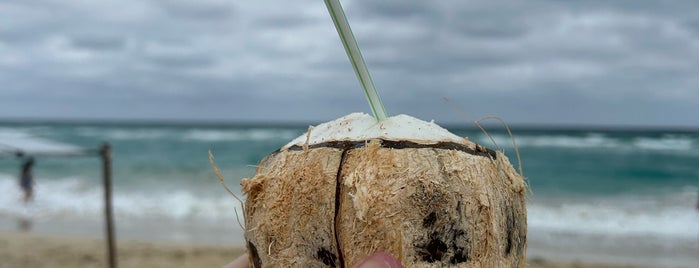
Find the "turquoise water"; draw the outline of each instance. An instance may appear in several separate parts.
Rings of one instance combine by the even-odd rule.
[[[102,216],[100,159],[94,156],[76,157],[37,157],[35,172],[37,197],[31,209],[18,205],[19,197],[16,180],[20,161],[11,154],[17,147],[32,152],[71,152],[98,147],[104,141],[110,142],[113,148],[115,214],[119,223],[158,221],[199,224],[207,226],[236,225],[233,207],[241,207],[220,186],[209,166],[207,152],[211,149],[230,187],[238,192],[240,178],[253,176],[255,164],[266,155],[304,132],[308,126],[238,125],[172,125],[57,123],[13,124],[0,124],[0,193],[0,217],[10,218],[30,214],[42,219],[78,220],[88,218],[98,219]],[[699,228],[699,216],[696,209],[699,189],[699,131],[643,130],[591,130],[514,129],[521,154],[524,173],[531,188],[529,206],[530,245],[546,245],[552,239],[559,241],[566,237],[614,237],[617,243],[651,242],[660,245],[683,245],[674,251],[695,250]],[[503,149],[513,164],[517,164],[513,146],[507,133],[496,129],[489,133],[496,144],[476,129],[448,128],[453,132],[491,148]]]

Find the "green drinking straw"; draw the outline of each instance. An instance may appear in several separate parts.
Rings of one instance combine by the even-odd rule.
[[[387,115],[364,60],[343,10],[339,0],[324,0],[348,56],[358,78],[361,83],[370,106],[377,121],[381,121],[387,117]]]

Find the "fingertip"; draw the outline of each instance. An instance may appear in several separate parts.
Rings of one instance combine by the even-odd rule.
[[[249,260],[248,255],[247,253],[240,256],[230,263],[222,267],[225,268],[248,268],[249,266]]]
[[[392,256],[386,253],[380,252],[372,255],[366,258],[362,261],[352,268],[402,268],[403,266]]]

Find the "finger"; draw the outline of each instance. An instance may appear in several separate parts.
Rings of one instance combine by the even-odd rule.
[[[222,267],[225,268],[248,268],[249,266],[249,261],[248,256],[247,254],[243,254],[230,263]]]
[[[354,268],[401,268],[403,267],[395,258],[388,254],[384,253],[376,253],[361,261],[357,264],[351,267]]]

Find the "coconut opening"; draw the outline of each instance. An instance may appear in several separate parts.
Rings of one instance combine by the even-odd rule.
[[[363,113],[353,113],[332,121],[320,124],[282,147],[283,150],[293,146],[299,146],[319,144],[330,141],[363,141],[377,139],[395,141],[409,141],[424,144],[433,144],[441,142],[450,142],[468,145],[473,144],[467,139],[456,135],[441,127],[433,122],[428,122],[403,114],[390,117],[378,122],[370,115]]]

